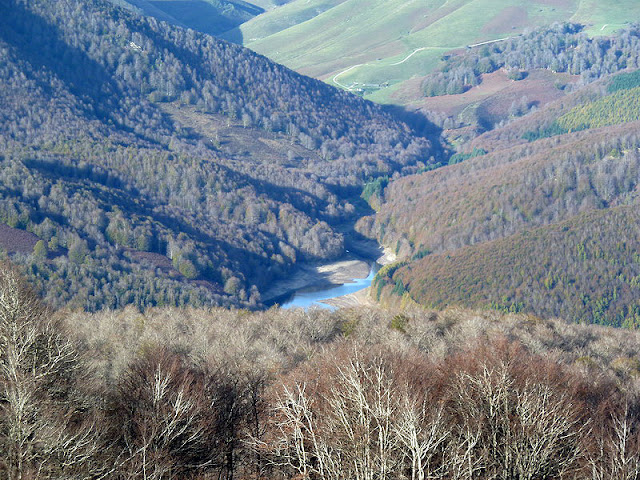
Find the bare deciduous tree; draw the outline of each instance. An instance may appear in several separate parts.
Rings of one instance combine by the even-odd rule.
[[[4,264],[0,269],[0,448],[4,453],[4,469],[9,480],[39,477],[89,476],[100,471],[99,465],[88,461],[99,451],[100,443],[94,426],[81,420],[76,384],[82,377],[79,355],[65,333],[61,320],[44,306],[15,270]]]
[[[443,410],[440,405],[428,405],[429,399],[425,398],[419,399],[412,398],[406,393],[400,405],[399,418],[394,430],[400,441],[405,455],[411,460],[411,480],[424,480],[428,474],[430,478],[437,478],[444,474],[444,466],[441,461],[442,449],[451,433],[443,414]]]
[[[593,480],[640,480],[640,433],[638,429],[638,420],[637,411],[634,416],[629,399],[626,397],[623,408],[610,414],[610,420],[605,426],[603,434],[596,436],[596,449],[589,457],[589,464]]]
[[[477,468],[483,477],[508,480],[517,479],[556,478],[570,470],[582,454],[581,436],[588,432],[588,426],[581,414],[579,406],[564,393],[548,384],[528,379],[520,381],[507,362],[498,362],[497,366],[484,363],[479,372],[461,372],[457,374],[453,387],[455,413],[459,419],[456,443],[460,445],[474,445],[472,449],[460,449],[466,460],[453,463],[470,465],[466,473],[458,478],[473,478]]]
[[[120,427],[115,434],[116,442],[124,449],[126,460],[123,464],[128,478],[155,479],[172,479],[203,472],[215,463],[221,440],[216,434],[217,415],[215,406],[207,392],[205,380],[202,372],[189,367],[180,356],[161,348],[145,352],[139,360],[133,363],[118,384],[112,408],[112,419],[115,426],[119,423]]]

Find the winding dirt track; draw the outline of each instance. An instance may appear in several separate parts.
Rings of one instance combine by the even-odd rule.
[[[395,63],[384,65],[368,63],[364,63],[351,66],[344,70],[338,73],[332,78],[332,82],[336,85],[345,90],[350,91],[354,90],[355,86],[348,86],[341,83],[336,79],[341,76],[356,68],[364,66],[374,67],[395,66],[400,65],[409,60],[412,56],[421,51],[431,49],[436,49],[440,50],[447,49],[454,50],[464,48],[471,48],[499,42],[506,40],[513,37],[506,37],[499,39],[491,40],[470,45],[449,47],[421,47],[414,50],[403,59]]]

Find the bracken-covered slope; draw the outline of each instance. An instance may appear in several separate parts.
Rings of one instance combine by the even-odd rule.
[[[343,251],[343,236],[330,227],[354,215],[346,196],[358,190],[366,178],[396,171],[429,161],[431,144],[406,124],[372,104],[295,73],[249,51],[205,35],[134,15],[101,0],[11,1],[0,4],[0,193],[0,223],[35,235],[36,245],[29,255],[8,241],[1,247],[27,270],[52,303],[92,309],[122,305],[258,303],[260,289],[286,273],[299,261],[333,258]]]
[[[637,217],[640,201],[640,156],[639,119],[631,102],[626,109],[615,107],[617,97],[635,89],[633,81],[625,81],[625,88],[611,88],[620,80],[615,78],[585,88],[539,111],[479,137],[471,143],[467,161],[392,182],[383,193],[383,201],[375,217],[360,221],[361,230],[375,235],[404,258],[404,262],[380,272],[375,294],[393,302],[403,298],[429,305],[461,304],[533,312],[542,315],[560,315],[570,320],[620,325],[637,325],[640,305]],[[611,117],[613,125],[567,133],[560,122],[589,107]]]

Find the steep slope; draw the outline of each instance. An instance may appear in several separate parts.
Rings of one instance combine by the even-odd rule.
[[[354,90],[360,89],[380,101],[391,101],[390,96],[402,82],[416,76],[424,76],[440,64],[442,55],[454,49],[517,35],[528,29],[563,21],[574,21],[586,24],[590,35],[609,35],[626,24],[640,19],[640,4],[630,0],[613,2],[578,0],[541,1],[524,2],[520,0],[471,0],[411,2],[392,0],[365,1],[361,0],[296,0],[283,7],[272,10],[245,23],[224,35],[296,70]]]
[[[638,130],[639,122],[568,135],[565,139],[554,138],[494,152],[417,176],[411,176],[391,183],[384,193],[385,202],[376,214],[375,228],[384,243],[393,247],[401,254],[408,255],[423,250],[440,252],[513,234],[523,229],[563,220],[583,211],[604,208],[636,201],[640,163]],[[363,229],[367,222],[362,220]]]
[[[592,38],[585,34],[583,26],[579,24],[565,23],[540,28],[528,33],[499,42],[467,49],[448,56],[439,69],[423,78],[414,80],[392,96],[397,101],[414,98],[411,107],[440,112],[434,118],[440,117],[440,123],[448,128],[469,125],[478,127],[481,131],[485,131],[516,116],[521,116],[585,85],[617,72],[640,66],[640,30],[637,25],[627,26],[612,36]]]
[[[571,320],[612,324],[635,324],[638,310],[637,233],[637,213],[640,202],[640,120],[632,102],[623,109],[615,102],[619,95],[634,91],[633,74],[592,85],[527,116],[479,137],[470,144],[470,154],[459,156],[463,162],[392,182],[375,200],[382,202],[376,216],[360,221],[361,230],[376,235],[405,261],[380,273],[376,294],[389,301],[409,300],[436,306],[460,303],[466,305],[522,310],[548,316],[559,315]],[[559,120],[590,107],[602,112],[615,112],[616,125],[568,133],[557,125]],[[626,79],[624,89],[613,88],[620,78]]]
[[[526,231],[504,238],[425,257],[382,273],[375,281],[376,294],[399,301],[405,294],[414,301],[435,308],[442,308],[449,305],[463,305],[477,308],[488,307],[499,310],[515,312],[537,312],[540,316],[548,318],[559,316],[575,322],[618,326],[637,327],[640,317],[640,208],[636,205],[580,214],[567,221]]]
[[[0,223],[32,232],[42,241],[32,254],[13,254],[13,261],[23,264],[52,303],[92,309],[122,305],[259,303],[259,290],[291,270],[297,262],[333,258],[343,252],[343,237],[330,226],[352,218],[354,209],[347,199],[367,177],[386,174],[429,160],[430,144],[410,127],[374,105],[273,64],[247,50],[203,35],[137,16],[100,1],[16,1],[0,4],[0,78],[3,94],[0,100],[0,190]]]
[[[163,21],[167,21],[176,25],[191,28],[212,35],[217,35],[234,28],[258,15],[262,14],[265,10],[255,4],[241,0],[110,0],[115,4],[130,8],[139,13],[155,17]]]

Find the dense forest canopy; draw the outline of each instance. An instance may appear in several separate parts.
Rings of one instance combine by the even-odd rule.
[[[335,258],[343,252],[343,237],[334,227],[355,215],[351,202],[366,179],[430,163],[433,149],[421,133],[378,106],[295,73],[245,49],[199,33],[138,16],[100,0],[13,0],[0,4],[0,79],[3,93],[0,103],[0,222],[12,228],[1,246],[27,271],[52,304],[93,309],[131,304],[148,305],[260,304],[260,289],[289,272],[297,262]],[[25,251],[11,239],[24,230],[33,234],[34,251]],[[251,138],[255,144],[242,144],[242,138]]]
[[[535,312],[544,317],[559,316],[578,323],[594,323],[619,327],[636,328],[640,326],[640,247],[638,240],[638,206],[634,205],[576,215],[570,220],[549,226],[525,231],[499,240],[485,242],[445,253],[426,255],[405,265],[401,264],[379,274],[374,283],[376,295],[389,295],[397,302],[415,301],[436,308],[452,305],[466,305],[478,308],[488,307],[502,311],[523,312]]]

